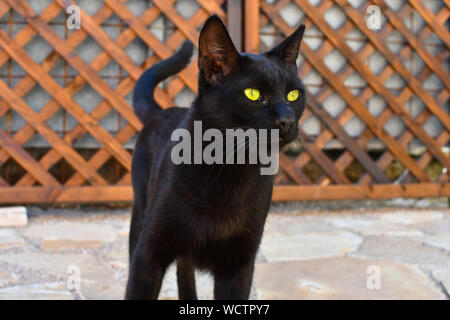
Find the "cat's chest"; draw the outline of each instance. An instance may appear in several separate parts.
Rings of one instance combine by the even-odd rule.
[[[265,190],[263,194],[261,189],[256,193],[246,197],[229,194],[228,195],[223,192],[218,195],[212,196],[206,201],[199,203],[195,206],[193,206],[189,216],[197,222],[196,225],[201,227],[193,231],[202,239],[209,241],[216,239],[221,240],[239,236],[243,236],[257,232],[258,226],[263,225],[266,217],[271,195],[271,190]]]
[[[249,184],[244,186],[234,184],[218,185],[209,185],[200,193],[194,198],[188,199],[194,211],[199,212],[203,215],[210,217],[214,217],[215,221],[223,222],[228,221],[231,223],[242,220],[244,217],[253,215],[257,212],[265,209],[267,203],[271,196],[272,189],[272,185],[268,183],[267,185],[262,184],[258,186]]]
[[[178,185],[175,193],[186,210],[182,217],[183,225],[188,227],[187,232],[199,242],[204,242],[227,239],[238,236],[245,236],[245,234],[257,232],[255,226],[263,226],[271,197],[273,182],[271,178],[253,174],[243,171],[240,174],[236,172],[226,172],[219,176],[205,174],[197,172],[190,177],[184,176],[183,180],[178,180]],[[190,184],[183,183],[190,180]]]

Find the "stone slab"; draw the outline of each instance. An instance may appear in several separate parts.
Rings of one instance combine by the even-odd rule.
[[[0,287],[2,287],[8,285],[13,284],[17,282],[17,275],[16,275],[5,270],[1,270],[0,268]]]
[[[124,223],[122,228],[119,230],[118,235],[122,237],[127,237],[129,236],[130,224],[130,220],[128,220],[128,221]]]
[[[0,228],[0,249],[11,248],[16,247],[20,247],[25,245],[25,241],[19,234],[16,230],[12,229],[6,229]]]
[[[412,238],[416,241],[418,241],[434,247],[440,248],[445,250],[450,251],[450,233],[444,234],[446,233],[439,233],[441,234],[426,235],[422,237]]]
[[[257,264],[255,270],[255,283],[258,299],[396,299],[445,299],[445,296],[435,284],[416,268],[390,262],[352,258],[345,257],[302,261],[273,262],[271,263]],[[373,265],[378,266],[380,271],[380,289],[368,289],[367,284],[368,277],[367,268]]]
[[[362,242],[362,238],[356,234],[345,231],[333,231],[331,232],[316,232],[293,235],[283,236],[264,236],[261,245],[260,250],[264,256],[268,261],[277,261],[300,260],[323,258],[338,256],[343,256],[348,253],[357,250],[358,246]]]
[[[378,235],[401,236],[422,236],[423,232],[419,230],[412,227],[394,223],[390,221],[377,219],[376,217],[370,217],[366,218],[350,216],[332,216],[325,219],[326,222],[331,224],[338,228],[350,230],[358,233],[364,235]]]
[[[0,208],[0,227],[22,227],[27,225],[28,221],[26,207],[22,206],[17,206],[15,207],[4,207]]]
[[[29,238],[39,239],[41,248],[45,250],[61,250],[70,249],[93,248],[97,248],[107,242],[111,242],[115,240],[117,236],[117,233],[112,226],[108,224],[73,222],[60,222],[52,224],[32,225],[21,234]]]
[[[441,219],[445,216],[442,212],[430,210],[419,210],[421,211],[413,210],[404,210],[400,211],[396,211],[391,213],[383,213],[379,215],[382,220],[389,221],[395,223],[408,225],[427,222]]]
[[[433,272],[433,276],[436,280],[440,282],[445,289],[448,295],[450,296],[450,269],[448,268],[445,269],[437,270]]]
[[[336,227],[322,223],[320,220],[309,217],[295,216],[289,216],[278,214],[274,215],[269,215],[266,222],[264,231],[264,235],[268,236],[287,235],[297,235],[301,233],[321,232],[336,231],[337,229]]]
[[[75,298],[73,294],[65,287],[64,283],[60,282],[51,282],[49,283],[42,283],[27,285],[21,285],[8,287],[0,289],[0,300],[74,300]]]
[[[89,254],[73,253],[68,254],[43,252],[38,253],[34,252],[32,253],[4,254],[0,256],[0,262],[16,266],[23,270],[28,270],[28,273],[43,272],[56,277],[66,283],[72,274],[68,268],[74,266],[79,268],[81,283],[81,293],[84,298],[89,299],[122,299],[124,295],[124,291],[125,283],[116,278],[114,271],[97,259]]]
[[[417,228],[423,231],[424,233],[429,234],[438,234],[445,233],[449,234],[450,232],[450,219],[445,219],[447,220],[438,220],[430,221],[416,225],[414,226]]]
[[[358,251],[349,254],[349,256],[362,258],[383,260],[416,266],[430,272],[450,266],[450,255],[440,249],[425,245],[411,238],[392,237],[384,236],[373,236],[365,238]]]

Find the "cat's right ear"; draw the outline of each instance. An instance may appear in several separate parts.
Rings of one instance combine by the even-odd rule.
[[[199,42],[199,57],[198,62],[200,71],[208,82],[214,83],[219,81],[222,77],[232,72],[236,66],[239,58],[239,54],[232,42],[231,38],[228,33],[225,26],[218,16],[212,15],[205,23],[200,33]]]
[[[300,46],[303,36],[305,30],[305,26],[306,25],[302,24],[287,38],[271,50],[265,54],[271,56],[276,56],[280,58],[290,64],[297,69],[296,61],[298,57],[299,53]]]

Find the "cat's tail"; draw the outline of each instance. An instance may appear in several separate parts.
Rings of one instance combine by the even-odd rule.
[[[159,82],[179,72],[186,67],[190,60],[193,53],[193,44],[188,40],[186,40],[178,51],[172,56],[154,65],[145,71],[140,77],[136,83],[134,91],[133,102],[133,108],[135,113],[139,118],[144,125],[155,112],[161,109],[161,108],[154,99],[154,90]]]

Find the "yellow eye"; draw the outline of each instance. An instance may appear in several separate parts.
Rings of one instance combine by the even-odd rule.
[[[259,99],[260,97],[260,93],[258,89],[250,88],[248,88],[244,90],[245,94],[249,100],[255,101]]]
[[[294,90],[290,91],[287,95],[287,100],[290,101],[296,101],[298,99],[299,95],[299,91],[297,90]]]

